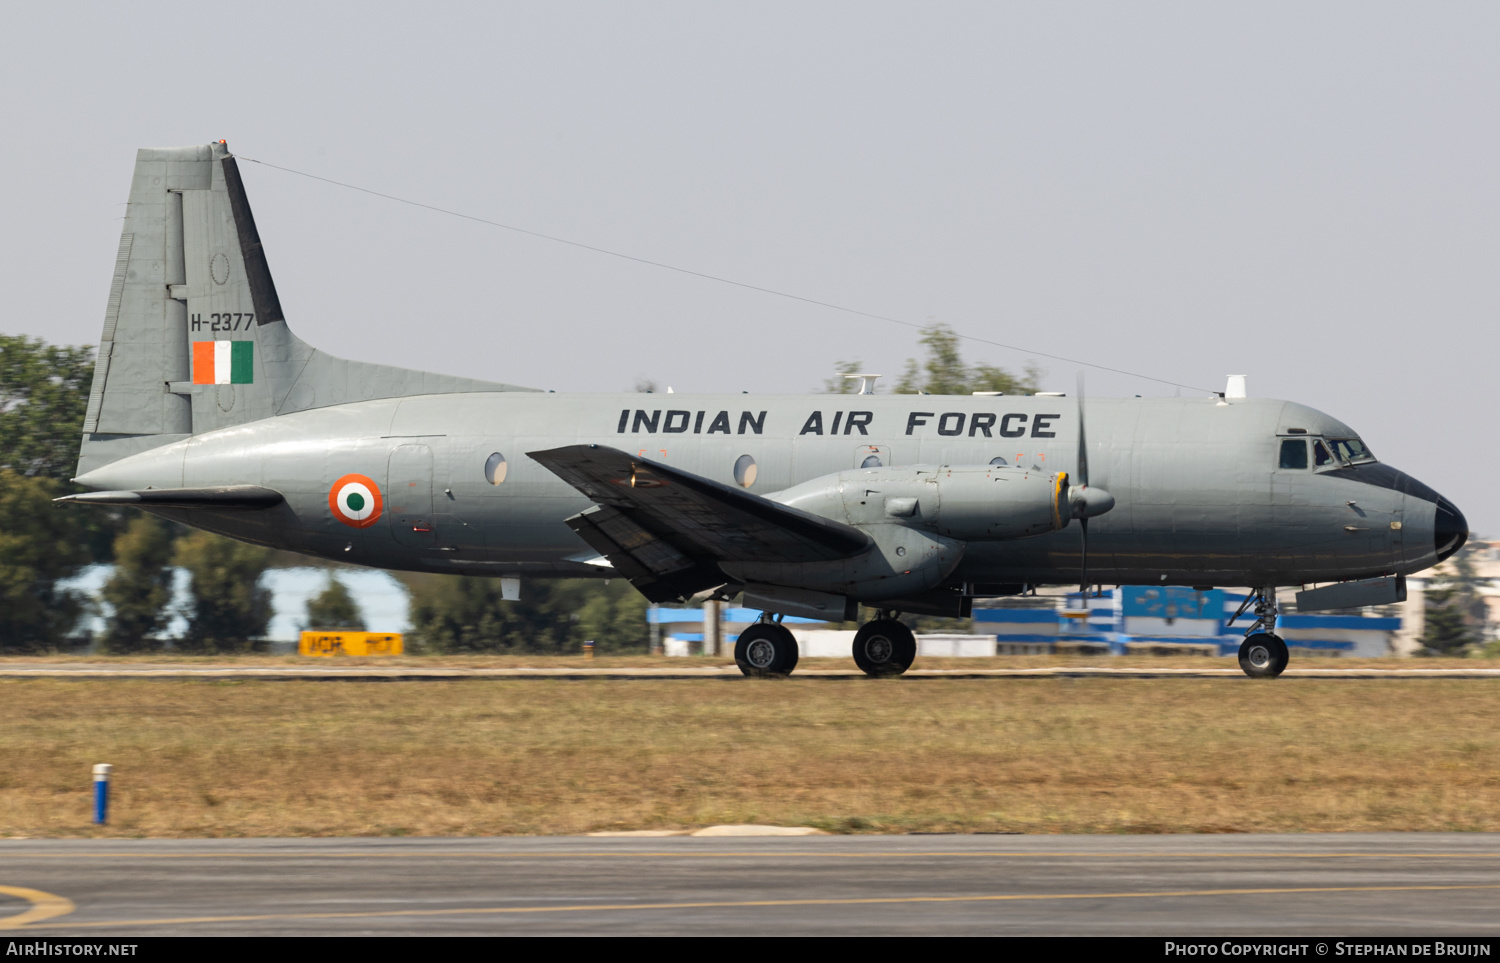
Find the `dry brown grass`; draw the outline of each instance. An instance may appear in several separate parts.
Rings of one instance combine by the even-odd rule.
[[[0,679],[0,835],[168,836],[570,833],[601,829],[678,828],[732,821],[812,825],[835,831],[1212,832],[1330,830],[1500,830],[1500,680],[1013,679],[1009,680],[757,681],[468,680],[449,682],[305,682]],[[114,820],[102,833],[90,826],[89,766],[97,761],[116,765]]]

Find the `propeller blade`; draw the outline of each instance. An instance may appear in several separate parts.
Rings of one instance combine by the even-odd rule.
[[[1086,491],[1089,483],[1084,402],[1084,374],[1080,369],[1076,376],[1076,403],[1078,418],[1078,430],[1077,477],[1080,488]],[[1079,518],[1081,539],[1081,580],[1080,594],[1085,601],[1088,596],[1088,515],[1084,514]]]
[[[1076,402],[1078,417],[1077,483],[1082,487],[1088,487],[1089,481],[1084,403],[1084,375],[1081,371],[1077,373],[1077,387]]]
[[[1080,593],[1084,599],[1088,598],[1089,581],[1088,576],[1088,516],[1079,519],[1081,530],[1081,578]]]

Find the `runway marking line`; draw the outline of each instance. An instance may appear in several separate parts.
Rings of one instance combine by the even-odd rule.
[[[519,915],[523,914],[725,908],[915,904],[971,902],[1009,902],[1054,900],[1123,899],[1210,896],[1311,894],[1320,893],[1497,890],[1500,884],[1224,889],[1121,893],[979,895],[969,896],[841,898],[572,905],[545,907],[490,907],[459,909],[239,915],[43,924],[27,926],[28,930],[63,928],[73,929],[197,924],[210,923],[359,918],[456,916],[461,915]]]
[[[16,915],[0,918],[0,929],[17,929],[39,921],[71,913],[76,909],[75,904],[66,898],[34,889],[20,887],[0,886],[0,894],[26,900],[31,904],[30,908]]]

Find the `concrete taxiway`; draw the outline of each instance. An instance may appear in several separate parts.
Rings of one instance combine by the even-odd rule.
[[[1310,834],[1185,836],[844,836],[733,838],[578,838],[150,840],[0,840],[0,926],[6,939],[29,936],[99,938],[173,934],[493,935],[498,934],[943,934],[1334,936],[1346,935],[1493,936],[1500,934],[1500,834]]]

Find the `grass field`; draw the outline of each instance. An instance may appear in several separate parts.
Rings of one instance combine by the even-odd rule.
[[[1500,830],[1500,680],[1084,679],[824,681],[820,680],[338,682],[0,679],[0,836],[462,835],[692,827],[729,821],[809,825],[836,832],[1210,832],[1338,830]],[[90,766],[98,761],[116,766],[112,825],[103,831],[90,826]]]

